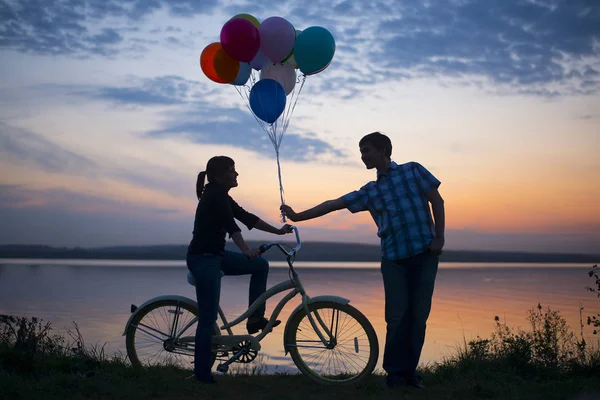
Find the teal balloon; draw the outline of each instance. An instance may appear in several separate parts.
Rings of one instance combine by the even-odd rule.
[[[317,26],[313,26],[303,30],[296,39],[294,50],[294,57],[300,71],[306,75],[311,75],[323,71],[331,62],[335,52],[335,41],[332,34],[325,28]]]
[[[239,71],[235,79],[231,84],[239,86],[244,85],[245,85],[249,78],[252,71],[252,68],[250,64],[245,62],[240,62],[240,66]]]

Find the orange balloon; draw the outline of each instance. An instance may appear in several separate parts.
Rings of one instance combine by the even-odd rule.
[[[240,63],[228,55],[223,49],[220,42],[210,43],[202,52],[200,59],[200,66],[205,75],[214,82],[227,84],[233,82],[237,77],[240,67]]]

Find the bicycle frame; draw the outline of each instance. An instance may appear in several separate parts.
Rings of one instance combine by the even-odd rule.
[[[260,246],[261,254],[273,247],[277,247],[285,254],[289,270],[289,279],[272,286],[261,295],[239,316],[229,322],[222,309],[218,308],[221,324],[212,323],[212,365],[217,359],[221,362],[216,368],[218,372],[227,373],[232,363],[252,363],[261,349],[261,340],[269,334],[286,304],[300,293],[301,301],[289,315],[282,337],[285,354],[289,353],[299,370],[318,383],[328,383],[357,381],[373,370],[377,361],[378,349],[376,333],[364,315],[354,307],[348,305],[349,299],[332,295],[320,295],[309,297],[293,265],[296,253],[301,245],[297,227],[292,227],[296,234],[296,248],[275,242]],[[195,332],[190,332],[198,322],[198,304],[188,297],[176,295],[164,295],[148,300],[138,307],[132,304],[130,316],[125,327],[127,353],[136,368],[159,362],[180,362],[187,363],[195,352]],[[274,308],[263,330],[258,334],[234,334],[232,328],[247,319],[270,299],[281,293],[282,297]],[[338,347],[350,359],[360,357],[348,366],[345,361],[335,367],[331,365],[341,362],[337,353],[327,353],[323,366],[311,365],[315,349],[334,350]],[[338,332],[340,320],[340,311],[349,315],[362,329],[358,335],[354,330],[350,335]],[[364,336],[368,341],[368,357],[353,354],[359,352],[358,338],[364,341]],[[161,320],[169,323],[163,327],[153,324],[154,311],[167,314]],[[188,274],[188,282],[194,286],[193,276]],[[140,334],[143,340],[140,344],[136,340]],[[324,352],[316,350],[319,357]],[[147,346],[154,346],[155,352]],[[329,375],[342,378],[337,380]],[[304,360],[309,356],[309,364]],[[193,320],[184,323],[189,317]]]
[[[293,290],[281,299],[273,311],[268,323],[259,335],[252,337],[254,341],[259,342],[270,332],[272,327],[284,306],[299,293],[302,297],[302,306],[311,325],[324,345],[328,346],[330,342],[326,337],[333,338],[332,333],[319,314],[315,312],[316,318],[316,322],[309,310],[308,306],[310,298],[306,293],[301,281],[293,266],[293,259],[295,255],[300,248],[301,244],[297,227],[293,226],[292,228],[295,232],[297,244],[295,248],[287,250],[279,243],[275,242],[265,244],[260,247],[261,253],[263,253],[273,246],[278,247],[286,256],[286,260],[292,275],[291,279],[280,283],[272,287],[265,292],[257,299],[253,303],[244,313],[229,323],[226,317],[220,306],[218,312],[223,324],[219,330],[226,330],[229,336],[239,336],[233,334],[231,328],[236,325],[245,320],[261,305],[265,303],[270,298],[284,291]],[[183,343],[194,342],[194,337],[181,337],[178,335],[173,338]],[[182,334],[199,319],[196,317],[181,330]],[[239,335],[242,336],[251,336],[249,335]],[[321,328],[316,324],[318,322]]]

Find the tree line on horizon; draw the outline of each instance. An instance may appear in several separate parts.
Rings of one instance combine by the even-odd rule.
[[[94,248],[74,247],[57,247],[41,245],[0,245],[0,258],[57,258],[78,259],[135,259],[158,260],[184,260],[186,256],[187,245],[115,246]],[[586,254],[549,253],[472,250],[445,250],[439,260],[446,262],[549,262],[578,263],[595,263],[599,261],[600,255]],[[378,262],[381,258],[379,245],[371,244],[310,242],[302,243],[302,249],[297,253],[296,261],[331,261]],[[273,248],[263,256],[271,261],[284,261],[285,257],[278,249]],[[250,246],[256,247],[263,243],[262,241],[248,241]],[[228,241],[226,249],[236,251],[234,244]]]

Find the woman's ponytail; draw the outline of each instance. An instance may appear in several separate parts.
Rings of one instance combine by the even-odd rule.
[[[199,201],[205,189],[205,178],[208,178],[208,182],[213,182],[217,178],[221,176],[229,170],[229,168],[235,166],[233,159],[226,156],[213,156],[208,162],[206,167],[206,171],[201,171],[198,175],[196,186],[196,193]]]
[[[199,201],[201,197],[204,190],[206,173],[207,172],[203,171],[198,174],[196,186],[196,194]]]

